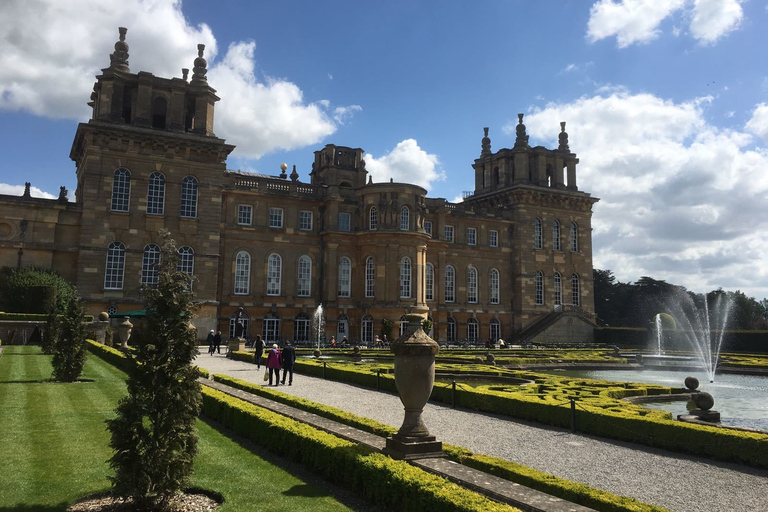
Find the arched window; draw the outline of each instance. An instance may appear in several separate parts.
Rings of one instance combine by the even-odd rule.
[[[400,270],[400,298],[411,298],[411,261],[408,257],[404,257],[401,261]]]
[[[349,336],[349,322],[348,318],[345,314],[341,314],[338,318],[337,325],[337,340],[343,343],[343,338]]]
[[[304,255],[299,258],[298,263],[297,296],[302,297],[309,297],[311,294],[312,263],[309,256]]]
[[[104,288],[110,290],[119,290],[123,289],[124,280],[125,258],[125,245],[121,242],[112,242],[108,247],[105,270],[105,275]]]
[[[280,341],[281,323],[280,317],[276,313],[270,312],[264,318],[263,323],[262,336],[265,343],[273,344]]]
[[[378,217],[377,210],[376,206],[372,206],[370,209],[369,216],[369,229],[372,230],[377,230],[378,221]]]
[[[543,249],[542,222],[540,218],[536,218],[534,222],[534,249]]]
[[[477,270],[473,267],[467,268],[467,303],[477,303],[478,299],[478,281]]]
[[[350,297],[351,279],[351,263],[350,259],[346,257],[342,257],[339,261],[338,272],[338,297]]]
[[[451,265],[446,266],[445,273],[445,302],[455,302],[455,270]]]
[[[408,321],[405,315],[404,315],[400,317],[399,322],[399,336],[401,337],[406,333],[408,324]]]
[[[197,214],[198,186],[198,182],[196,178],[191,176],[187,176],[182,180],[181,203],[180,213],[181,217],[195,218]]]
[[[131,175],[129,170],[125,168],[117,168],[114,172],[111,201],[111,211],[118,212],[129,212],[130,188],[130,179]]]
[[[450,317],[447,321],[447,332],[446,334],[447,338],[447,342],[451,342],[456,343],[456,332],[457,334],[456,326],[456,322],[454,318]]]
[[[579,248],[578,237],[578,227],[576,223],[572,222],[570,226],[570,252],[578,252]]]
[[[431,263],[427,263],[425,273],[425,300],[430,301],[434,301],[434,267]]]
[[[234,295],[248,295],[249,293],[251,262],[251,257],[246,251],[237,252],[235,263]]]
[[[497,269],[491,269],[490,273],[489,282],[489,300],[491,304],[499,304],[499,298],[500,282],[499,273]]]
[[[560,223],[556,220],[554,220],[552,226],[553,248],[554,251],[561,251],[561,242]]]
[[[478,321],[474,318],[469,318],[467,322],[467,340],[471,342],[475,342],[479,339],[478,332]]]
[[[361,325],[361,341],[366,344],[370,346],[373,342],[373,319],[371,315],[366,315],[362,318]]]
[[[160,259],[160,248],[155,244],[150,243],[145,246],[143,254],[142,263],[141,285],[156,289],[158,282],[158,266]]]
[[[554,306],[562,306],[562,288],[561,275],[556,272],[553,279],[554,295]]]
[[[365,272],[365,298],[373,298],[375,295],[375,261],[373,257],[369,257],[366,259]]]
[[[235,338],[236,334],[236,326],[238,319],[238,312],[236,311],[230,316],[229,329],[229,338]],[[243,325],[242,337],[247,339],[248,335],[249,321],[249,317],[247,313],[243,312],[243,316],[241,318]]]
[[[191,247],[183,246],[178,249],[179,262],[178,260],[177,270],[186,273],[190,278],[188,283],[189,291],[192,289],[192,279],[194,275],[194,251]]]
[[[434,321],[432,317],[428,315],[427,319],[430,323],[430,328],[428,333],[427,331],[428,336],[434,339]]]
[[[490,338],[494,343],[497,342],[500,337],[500,324],[499,320],[494,318],[490,321],[489,326],[489,330]]]
[[[406,231],[410,229],[410,212],[408,206],[402,206],[400,214],[400,229]]]
[[[165,183],[165,178],[162,173],[154,172],[149,176],[149,180],[147,196],[147,214],[154,215],[164,215],[164,209]]]
[[[572,306],[580,306],[580,293],[579,276],[574,273],[571,280],[572,294]]]
[[[295,316],[294,322],[294,333],[293,337],[296,342],[309,342],[311,338],[310,337],[310,319],[308,315],[304,313],[300,313]]]
[[[281,292],[282,259],[280,255],[274,253],[269,255],[267,265],[267,288],[266,292],[268,296],[279,296]]]
[[[537,271],[535,275],[534,283],[535,287],[535,305],[544,305],[544,283],[543,274],[541,271]]]

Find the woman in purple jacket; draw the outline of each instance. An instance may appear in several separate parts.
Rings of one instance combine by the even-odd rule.
[[[272,348],[268,353],[266,366],[267,366],[269,374],[269,386],[272,386],[272,379],[274,373],[275,381],[275,385],[278,385],[280,381],[280,369],[282,365],[282,357],[277,344],[273,344]]]

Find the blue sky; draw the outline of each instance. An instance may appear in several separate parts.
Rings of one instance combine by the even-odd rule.
[[[524,113],[532,144],[555,145],[560,121],[567,121],[571,149],[579,155],[578,180],[580,188],[602,199],[594,208],[594,266],[611,269],[624,282],[648,275],[702,292],[715,288],[740,289],[758,298],[768,297],[768,194],[768,69],[764,65],[768,3],[764,0],[617,0],[316,2],[287,0],[282,2],[133,0],[5,0],[0,5],[0,145],[5,160],[0,167],[0,193],[21,194],[24,181],[31,181],[34,195],[57,195],[59,185],[75,190],[75,167],[68,157],[77,123],[88,118],[87,101],[97,72],[108,65],[118,26],[127,26],[131,71],[147,70],[161,76],[180,76],[182,67],[192,68],[197,43],[206,43],[210,84],[219,91],[215,132],[237,146],[228,168],[277,174],[281,163],[296,164],[301,179],[307,180],[314,151],[329,143],[364,148],[373,181],[408,181],[427,187],[431,196],[456,200],[473,187],[471,163],[479,156],[483,127],[489,127],[493,151],[513,145],[517,112]]]

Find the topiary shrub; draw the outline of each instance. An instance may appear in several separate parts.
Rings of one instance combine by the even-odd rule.
[[[189,484],[197,448],[196,419],[200,412],[201,392],[197,379],[201,373],[191,364],[198,352],[196,336],[189,323],[193,310],[193,295],[190,290],[191,276],[177,269],[178,257],[175,244],[166,230],[160,233],[162,246],[157,289],[143,288],[146,313],[141,330],[130,337],[135,350],[126,352],[126,359],[133,363],[126,365],[129,375],[127,385],[129,394],[119,402],[115,418],[107,421],[111,438],[110,445],[114,452],[108,463],[116,474],[110,478],[115,494],[132,499],[137,508],[167,509],[171,498]]]
[[[55,347],[58,335],[59,322],[57,314],[53,311],[48,314],[42,335],[41,344],[42,352],[45,354],[53,354]]]
[[[75,290],[70,299],[65,314],[59,323],[58,334],[54,345],[52,362],[53,370],[52,376],[55,380],[63,382],[73,382],[81,375],[86,359],[86,351],[85,347],[86,333],[84,322],[84,314],[79,295]]]

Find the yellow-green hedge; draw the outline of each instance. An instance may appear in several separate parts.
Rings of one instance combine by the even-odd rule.
[[[124,352],[115,348],[104,345],[92,340],[86,340],[86,348],[91,352],[113,365],[121,369],[126,372],[129,372],[131,368],[132,360],[126,357]],[[210,373],[206,370],[198,367],[198,371],[202,377],[209,378]]]

